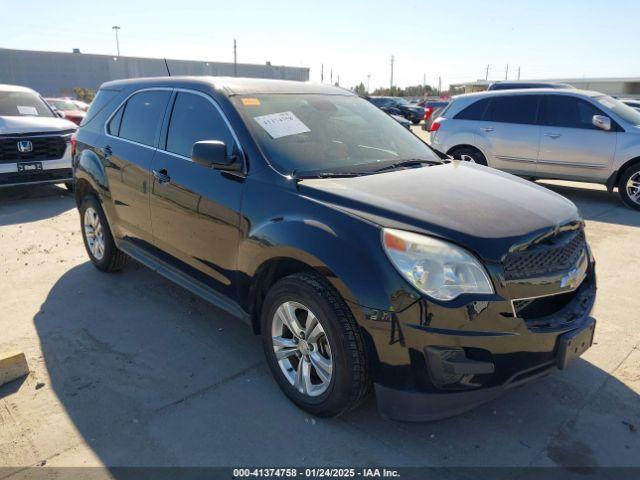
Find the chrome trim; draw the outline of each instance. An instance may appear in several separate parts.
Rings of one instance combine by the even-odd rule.
[[[561,166],[582,168],[595,169],[603,169],[608,168],[608,165],[592,164],[581,163],[575,162],[564,162],[549,160],[538,160],[537,163],[553,165]]]
[[[183,88],[157,87],[150,87],[134,91],[123,100],[113,111],[106,120],[103,126],[104,133],[107,137],[127,142],[136,145],[164,153],[183,159],[191,161],[191,158],[162,149],[157,147],[144,144],[121,137],[114,136],[108,133],[107,126],[111,120],[123,105],[133,96],[139,93],[147,91],[163,91],[188,93],[198,95],[208,100],[216,109],[224,121],[232,136],[240,152],[245,164],[245,154],[238,137],[235,131],[231,125],[226,115],[216,101],[209,95],[203,92],[195,90]]]
[[[49,180],[44,180],[20,182],[17,183],[3,184],[0,183],[0,189],[5,187],[20,186],[32,185],[43,184],[59,184],[73,181],[73,177],[71,175],[70,177],[61,179]]]
[[[501,160],[517,162],[522,163],[536,163],[536,160],[525,158],[519,157],[501,156],[497,156],[495,157]]]
[[[72,169],[72,163],[70,157],[66,158],[64,157],[60,159],[50,160],[32,160],[34,161],[27,160],[19,162],[13,163],[0,163],[0,174],[7,173],[14,173],[18,171],[17,167],[18,163],[33,163],[38,162],[42,163],[42,170],[48,170],[66,168]]]
[[[60,131],[53,131],[50,133],[45,133],[31,134],[27,132],[23,133],[12,133],[0,134],[0,140],[7,140],[5,139],[14,140],[27,139],[31,138],[54,137],[62,137],[67,142],[76,131],[71,132],[64,130],[68,133],[63,133]]]

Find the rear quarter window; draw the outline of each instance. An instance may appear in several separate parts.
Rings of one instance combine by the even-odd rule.
[[[461,120],[482,120],[483,117],[489,103],[489,98],[485,98],[476,101],[459,112],[454,118]],[[444,115],[445,111],[441,113]]]

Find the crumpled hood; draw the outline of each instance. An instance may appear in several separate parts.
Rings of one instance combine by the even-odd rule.
[[[13,134],[34,133],[55,132],[76,129],[77,125],[70,121],[55,117],[18,116],[0,116],[0,135]]]
[[[574,204],[565,198],[536,184],[490,168],[465,162],[454,161],[446,164],[408,169],[358,177],[327,179],[306,179],[299,182],[300,192],[304,195],[366,219],[384,227],[403,229],[438,236],[462,245],[488,260],[499,261],[512,246],[529,242],[546,233],[568,223],[580,221],[579,214]]]

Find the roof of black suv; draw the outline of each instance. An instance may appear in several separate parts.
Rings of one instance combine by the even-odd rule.
[[[171,77],[153,77],[111,81],[103,84],[100,88],[117,89],[135,87],[141,88],[156,87],[210,86],[228,95],[267,94],[281,93],[286,94],[314,94],[337,95],[354,95],[353,93],[340,87],[306,82],[282,80],[228,77],[198,76],[173,76]]]

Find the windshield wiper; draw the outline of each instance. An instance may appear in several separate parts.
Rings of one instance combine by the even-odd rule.
[[[322,172],[318,173],[305,175],[294,175],[295,178],[300,180],[304,179],[321,178],[341,178],[356,177],[361,175],[361,173],[349,172]]]
[[[415,166],[423,164],[436,165],[441,163],[433,160],[415,159],[408,159],[388,165],[375,170],[372,172],[379,172],[388,170],[392,170],[398,168]]]

